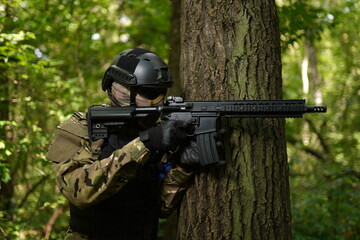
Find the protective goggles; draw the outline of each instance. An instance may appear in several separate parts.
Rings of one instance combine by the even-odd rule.
[[[139,91],[136,91],[136,105],[139,106],[155,106],[162,105],[166,91],[166,89],[165,88],[165,93],[160,92],[158,92],[158,89],[150,89],[152,90],[146,89],[148,94],[150,92],[155,92],[157,96],[153,95],[147,97],[143,96],[142,97],[142,92],[140,88]],[[112,83],[111,92],[112,94],[115,99],[120,106],[128,106],[130,103],[130,90],[124,86],[118,83],[114,82]]]
[[[158,106],[163,104],[164,96],[163,94],[159,95],[157,98],[153,99],[148,99],[144,97],[139,94],[137,94],[136,97],[136,105],[139,106]]]

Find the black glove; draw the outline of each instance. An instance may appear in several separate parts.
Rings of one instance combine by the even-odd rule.
[[[190,140],[183,148],[181,152],[179,149],[179,158],[178,163],[180,167],[187,169],[197,167],[201,166],[200,165],[200,160],[198,148],[197,144],[195,140]]]
[[[199,150],[197,142],[195,140],[191,140],[182,146],[182,149],[178,151],[177,156],[177,162],[179,166],[185,169],[194,169],[205,166],[208,166],[206,162],[201,163],[200,158]],[[214,133],[214,137],[216,142],[216,147],[220,158],[224,158],[222,139],[225,132],[225,129],[221,129]],[[222,160],[217,163],[217,165],[222,165],[226,162]]]
[[[162,152],[175,151],[180,144],[186,139],[185,131],[187,127],[186,123],[182,121],[169,120],[169,121],[162,122],[158,125],[140,133],[140,139],[144,144],[152,153],[157,152]]]

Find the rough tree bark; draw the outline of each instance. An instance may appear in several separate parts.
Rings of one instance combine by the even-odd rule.
[[[225,121],[227,132],[225,136],[226,152],[226,164],[223,168],[217,167],[203,169],[195,174],[194,182],[184,198],[180,209],[178,239],[290,239],[290,205],[284,120],[272,119],[233,119]],[[213,1],[197,0],[183,0],[181,38],[182,48],[180,73],[185,85],[185,96],[186,100],[281,99],[282,93],[280,46],[277,14],[274,0],[244,0],[240,1],[222,0]]]

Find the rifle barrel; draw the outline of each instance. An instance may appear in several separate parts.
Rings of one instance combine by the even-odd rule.
[[[327,107],[325,106],[306,106],[306,112],[310,113],[325,112],[327,111]]]

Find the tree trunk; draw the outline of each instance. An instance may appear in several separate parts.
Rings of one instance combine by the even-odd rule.
[[[172,0],[171,3],[172,8],[172,12],[170,21],[171,23],[170,38],[169,65],[170,70],[174,83],[172,87],[169,91],[169,95],[175,96],[179,96],[183,94],[183,83],[180,77],[180,65],[181,43],[180,34],[181,12],[181,1],[177,0]]]
[[[10,139],[10,135],[11,128],[6,122],[10,120],[10,86],[11,82],[7,74],[7,67],[4,63],[0,63],[0,122],[3,122],[3,124],[0,128],[0,139],[7,143]],[[0,209],[7,212],[11,207],[11,199],[14,193],[13,179],[11,179],[5,183],[1,181],[3,176],[0,176]],[[13,9],[9,4],[5,4],[5,18],[10,18],[14,16]],[[0,159],[0,163],[2,164],[1,168],[8,168],[9,160],[0,151],[0,157],[6,159]],[[3,25],[4,32],[9,31],[10,26],[4,23]]]
[[[10,112],[9,108],[10,104],[9,87],[10,82],[6,74],[6,68],[0,66],[0,122],[5,122],[10,120]],[[13,184],[12,179],[6,182],[1,181],[3,176],[0,175],[0,209],[7,212],[11,207],[11,199],[14,193],[14,188]],[[8,131],[10,130],[7,124],[4,124],[0,129],[0,139],[4,141],[5,143],[10,140],[8,135],[9,135]],[[0,168],[9,168],[5,165],[9,164],[8,160],[3,154],[3,152],[0,152],[0,156],[5,158],[0,160],[0,164],[5,164]]]
[[[305,97],[312,102],[318,105],[322,105],[323,103],[322,95],[321,90],[319,87],[321,83],[321,78],[318,72],[317,66],[317,62],[316,47],[313,39],[309,38],[305,38],[304,51],[304,57],[302,63],[302,68],[303,90]]]
[[[224,121],[227,131],[224,141],[226,148],[226,165],[222,167],[214,167],[196,172],[193,184],[186,194],[180,208],[178,239],[290,239],[290,204],[284,120],[274,119],[233,119]],[[182,41],[181,69],[180,73],[185,85],[185,96],[187,100],[280,99],[282,94],[281,64],[278,22],[274,0],[252,1],[224,1],[184,0],[181,31]]]
[[[169,67],[174,83],[172,87],[168,90],[168,96],[183,96],[183,83],[180,77],[180,59],[181,47],[180,34],[181,12],[181,1],[177,0],[171,0],[171,6],[172,12],[170,22],[171,22],[170,37],[169,63]],[[167,218],[165,223],[160,226],[164,230],[164,235],[159,239],[164,240],[172,240],[176,238],[177,232],[177,219],[178,215],[177,211],[175,211]]]

